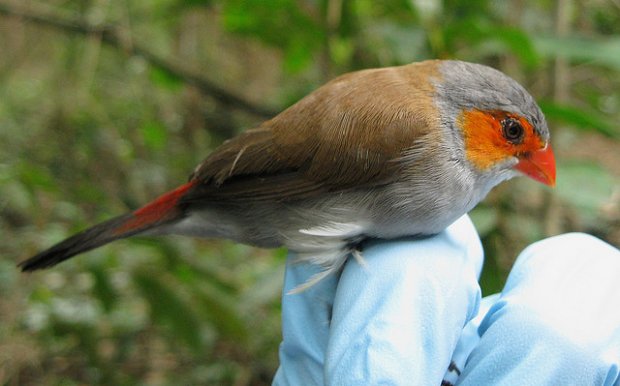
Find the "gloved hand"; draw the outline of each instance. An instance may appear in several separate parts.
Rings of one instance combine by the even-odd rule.
[[[438,235],[422,239],[406,239],[368,242],[362,250],[365,266],[350,258],[339,277],[330,276],[302,293],[287,294],[293,289],[302,284],[320,270],[314,266],[294,263],[294,256],[288,259],[283,294],[283,341],[280,347],[280,366],[274,380],[274,385],[424,385],[439,384],[450,364],[453,353],[465,325],[477,314],[481,291],[477,282],[483,259],[480,241],[469,218],[464,216]]]
[[[569,233],[540,241],[526,248],[516,260],[503,290],[498,296],[482,299],[488,310],[482,312],[466,327],[458,348],[467,359],[456,384],[460,386],[492,385],[496,386],[531,385],[620,386],[620,250],[592,236],[579,233]],[[478,338],[472,337],[471,330],[477,330]]]
[[[481,268],[482,252],[476,233],[467,217],[463,217],[439,235],[426,239],[373,242],[364,248],[365,267],[350,259],[340,277],[330,277],[301,294],[287,295],[289,291],[302,284],[318,270],[312,266],[288,264],[283,299],[283,341],[280,348],[281,363],[273,385],[516,385],[620,385],[620,251],[592,236],[573,233],[546,239],[527,248],[517,259],[502,293],[487,297],[480,302],[480,292],[476,280]]]

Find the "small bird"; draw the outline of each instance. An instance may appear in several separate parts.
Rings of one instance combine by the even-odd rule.
[[[337,77],[271,119],[230,139],[217,148],[195,169],[188,182],[136,210],[91,227],[20,263],[22,271],[31,271],[52,266],[74,256],[116,240],[140,234],[145,235],[177,234],[213,238],[224,238],[260,247],[286,246],[299,260],[321,265],[324,269],[310,284],[339,269],[350,254],[359,257],[360,243],[369,238],[390,239],[405,236],[422,236],[436,234],[474,207],[498,183],[521,174],[550,186],[555,185],[555,162],[545,118],[531,95],[513,79],[487,66],[459,61],[431,60],[402,66],[358,71]]]

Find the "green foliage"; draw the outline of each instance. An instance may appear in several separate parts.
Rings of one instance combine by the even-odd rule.
[[[145,146],[149,149],[155,151],[162,150],[165,146],[167,142],[168,132],[165,126],[161,122],[155,121],[145,122],[140,128]]]
[[[166,285],[161,281],[147,272],[135,272],[133,278],[141,293],[145,298],[149,304],[152,317],[154,321],[170,328],[171,332],[191,348],[199,352],[202,346],[198,317],[193,311],[191,305],[181,299],[177,294],[178,291]]]
[[[547,58],[565,58],[573,61],[599,65],[607,67],[620,72],[620,37],[605,38],[597,37],[596,39],[576,36],[572,37],[539,36],[532,40],[538,51]]]
[[[314,52],[320,47],[324,37],[324,32],[317,20],[303,11],[298,2],[291,0],[263,1],[258,0],[230,0],[223,3],[223,24],[230,31],[258,38],[268,44],[285,49],[283,65],[287,70],[295,72],[304,68],[311,60]]]
[[[560,163],[558,169],[558,174],[562,176],[558,181],[557,191],[559,196],[576,210],[578,210],[580,219],[588,226],[593,229],[599,226],[600,210],[613,194],[614,186],[616,181],[610,173],[598,164],[589,162],[579,162],[573,161]]]
[[[540,105],[546,117],[557,122],[560,122],[585,131],[595,131],[606,136],[616,138],[620,137],[620,130],[603,117],[599,117],[600,113],[594,112],[588,112],[576,107],[553,102],[541,101]]]
[[[161,68],[162,67],[155,67],[150,70],[150,78],[152,82],[156,85],[171,91],[177,91],[183,89],[183,80],[179,76],[172,72]]]
[[[552,128],[554,146],[559,163],[557,187],[552,191],[523,179],[502,185],[471,213],[485,247],[486,261],[480,284],[485,294],[500,291],[514,258],[528,243],[564,231],[590,231],[616,245],[620,244],[620,206],[618,202],[620,114],[620,10],[614,2],[571,3],[569,26],[564,34],[556,33],[556,2],[475,0],[308,1],[180,0],[101,2],[70,0],[43,7],[57,12],[46,26],[23,17],[0,17],[4,33],[0,40],[0,230],[3,235],[0,257],[0,351],[12,353],[0,363],[0,384],[46,385],[109,384],[202,384],[269,385],[277,364],[277,350],[280,339],[280,298],[285,251],[264,251],[225,242],[174,238],[122,241],[45,272],[22,276],[13,263],[90,224],[131,209],[185,180],[195,165],[224,138],[263,120],[185,77],[180,67],[258,106],[286,106],[335,75],[355,69],[399,64],[430,58],[454,58],[491,64],[520,80],[539,100]],[[119,26],[119,43],[111,45],[99,35],[49,27],[66,16],[97,25]],[[153,64],[154,58],[169,58],[172,66]]]

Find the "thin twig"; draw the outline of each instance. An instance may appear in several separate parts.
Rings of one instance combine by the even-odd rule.
[[[129,39],[129,34],[120,27],[113,25],[94,25],[82,20],[48,12],[20,9],[5,3],[0,3],[0,14],[19,18],[25,21],[71,33],[98,37],[103,42],[124,52],[129,55],[141,56],[152,66],[160,69],[176,77],[185,83],[193,86],[200,90],[203,94],[214,99],[219,103],[234,108],[262,117],[267,118],[274,116],[277,112],[269,108],[257,105],[218,86],[188,69],[184,65],[161,57],[133,39]]]

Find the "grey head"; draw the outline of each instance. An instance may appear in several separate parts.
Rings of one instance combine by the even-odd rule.
[[[442,112],[442,116],[450,121],[443,124],[454,125],[454,120],[462,110],[473,109],[492,111],[504,111],[516,114],[527,119],[541,139],[548,142],[549,132],[545,118],[539,107],[532,96],[516,81],[499,71],[484,65],[460,61],[447,60],[442,62],[439,67],[442,79],[435,82],[435,87],[437,94],[437,103]]]

